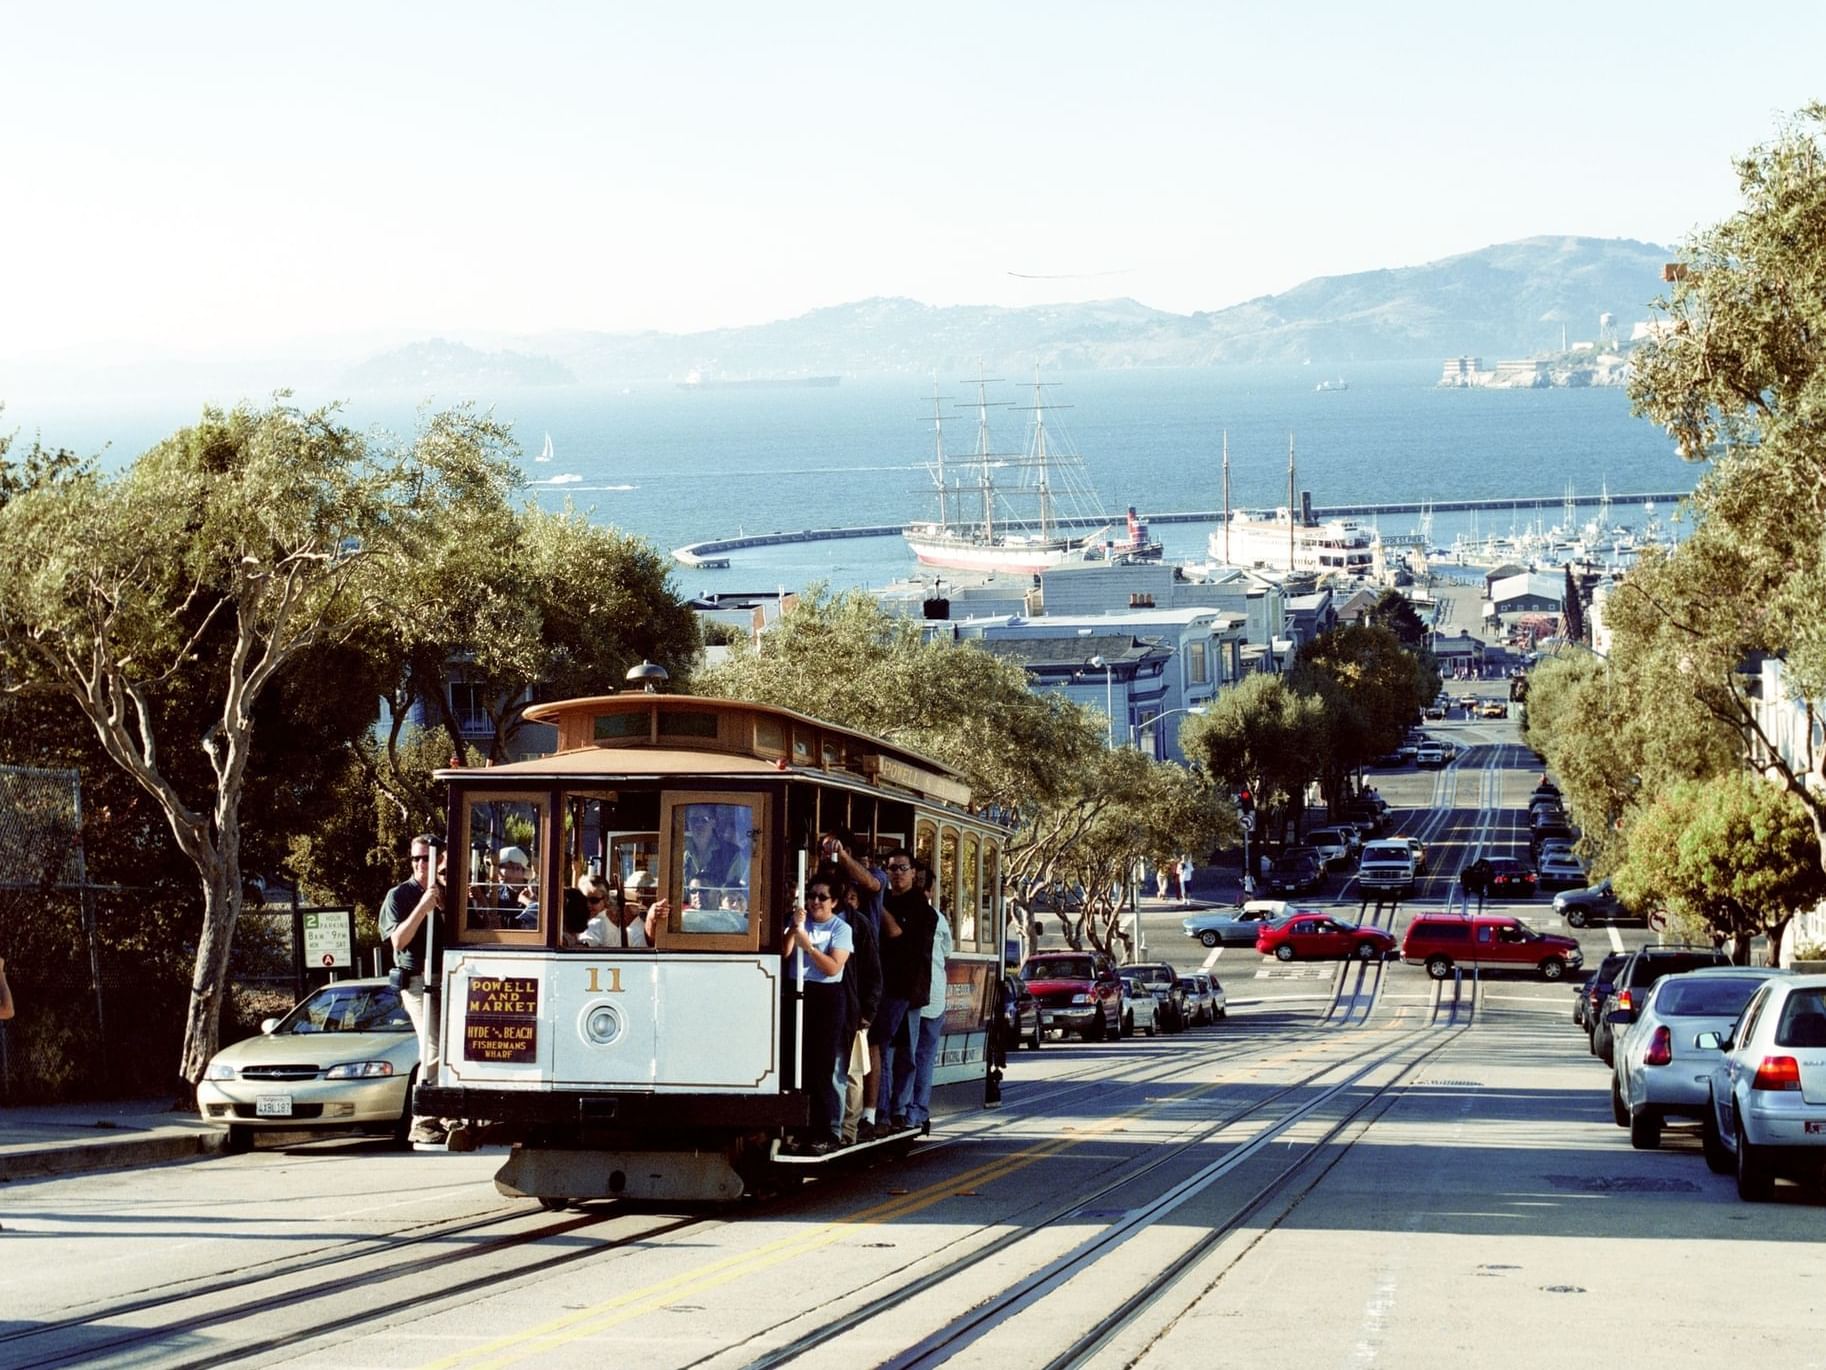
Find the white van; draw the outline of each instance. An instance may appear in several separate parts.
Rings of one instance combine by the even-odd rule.
[[[1358,874],[1359,882],[1365,891],[1391,891],[1401,895],[1411,894],[1416,882],[1416,868],[1413,850],[1405,839],[1371,841],[1365,844],[1359,857]]]

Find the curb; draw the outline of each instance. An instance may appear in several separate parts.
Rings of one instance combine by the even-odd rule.
[[[115,1169],[189,1159],[221,1152],[225,1148],[226,1132],[180,1132],[139,1137],[70,1141],[46,1147],[28,1144],[0,1148],[0,1182]]]

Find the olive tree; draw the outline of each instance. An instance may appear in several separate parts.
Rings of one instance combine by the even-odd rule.
[[[8,691],[46,691],[78,705],[107,756],[155,801],[177,845],[196,873],[202,901],[179,1074],[194,1085],[217,1045],[229,954],[242,898],[242,807],[261,702],[305,658],[369,625],[388,581],[402,576],[437,534],[436,513],[465,497],[492,500],[513,480],[505,430],[461,410],[431,417],[409,445],[378,449],[338,422],[333,411],[303,412],[280,400],[265,408],[213,409],[115,475],[89,463],[47,458],[40,448],[7,467],[0,518],[0,681]],[[178,679],[214,702],[201,734],[172,729],[165,698]],[[191,784],[170,758],[199,748],[203,779]]]

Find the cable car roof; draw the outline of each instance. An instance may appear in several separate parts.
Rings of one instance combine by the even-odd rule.
[[[627,691],[618,694],[539,703],[524,710],[526,720],[558,728],[558,748],[551,755],[482,768],[455,768],[437,771],[437,780],[569,779],[600,774],[627,775],[775,776],[785,772],[862,776],[872,784],[907,791],[965,809],[970,807],[970,789],[959,771],[917,751],[777,706],[720,698]]]

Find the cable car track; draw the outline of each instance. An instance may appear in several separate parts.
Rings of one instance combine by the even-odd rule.
[[[1294,1162],[1236,1212],[1226,1231],[1262,1204],[1278,1185],[1380,1098],[1390,1102],[1401,1080],[1469,1027],[1469,1021],[1442,1026],[1432,1023],[1410,1030],[1366,1062],[1328,1061],[1262,1098],[1209,1123],[1086,1191],[1081,1191],[1028,1222],[897,1286],[894,1290],[822,1322],[818,1328],[745,1363],[759,1370],[786,1365],[998,1256],[1018,1244],[1095,1207],[1098,1202],[1211,1142],[1221,1134],[1268,1114],[1274,1105],[1344,1067],[1349,1076],[1270,1122],[1266,1128],[1171,1188],[1162,1198],[1107,1226],[1105,1231],[968,1312],[886,1364],[897,1369],[940,1364],[1104,1254],[1263,1150],[1295,1125],[1360,1084],[1364,1077],[1410,1054],[1391,1081],[1333,1125]],[[723,1348],[715,1356],[687,1363],[687,1370],[727,1355],[732,1348]],[[750,1341],[773,1329],[760,1329]],[[1138,1302],[1134,1312],[1154,1300]]]

